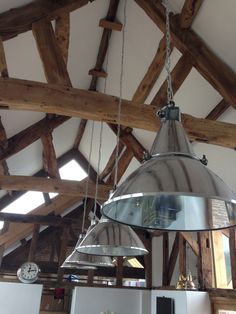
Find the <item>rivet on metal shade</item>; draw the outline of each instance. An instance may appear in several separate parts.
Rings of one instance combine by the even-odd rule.
[[[161,112],[162,124],[153,145],[151,153],[151,158],[143,164],[124,181],[111,197],[102,207],[102,211],[103,215],[117,222],[147,229],[160,229],[176,231],[192,231],[211,230],[224,228],[236,225],[236,195],[219,177],[205,166],[200,159],[195,156],[193,152],[180,120],[179,108],[174,106],[167,106]]]
[[[80,244],[76,248],[77,251],[81,253],[100,255],[107,256],[138,256],[143,255],[148,253],[144,246],[142,242],[131,227],[116,223],[104,218],[102,218],[96,226],[88,233]]]
[[[112,261],[111,257],[107,256],[100,256],[84,254],[80,253],[75,250],[66,258],[66,259],[62,265],[60,266],[63,268],[69,268],[90,269],[95,269],[98,267],[114,267],[114,263]],[[76,245],[76,247],[80,244],[84,237],[84,234],[81,234],[78,241]]]

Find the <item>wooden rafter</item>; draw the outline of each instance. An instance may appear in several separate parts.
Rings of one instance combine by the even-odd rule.
[[[142,162],[144,158],[144,152],[146,151],[142,144],[132,135],[132,129],[131,129],[123,127],[120,130],[120,142],[121,142],[132,151],[135,158],[140,162]],[[113,132],[117,135],[118,129],[118,128],[116,125],[109,123],[109,126]]]
[[[171,36],[172,42],[183,54],[187,52],[189,53],[194,61],[194,66],[199,72],[222,96],[226,101],[236,108],[236,92],[235,87],[236,75],[231,68],[222,61],[203,41],[193,30],[183,30],[179,24],[179,16],[177,15],[171,18]],[[165,33],[165,9],[161,2],[152,0],[147,1],[143,0],[135,0],[137,3],[160,29]]]
[[[206,119],[215,120],[217,120],[230,106],[223,98],[216,106],[216,107],[212,109],[212,110],[206,117]]]
[[[57,162],[55,150],[53,145],[53,141],[52,134],[50,133],[46,134],[43,134],[41,138],[41,139],[43,146],[43,163],[44,169],[48,174],[51,178],[55,178],[59,179],[60,177]]]
[[[32,24],[32,28],[33,32],[37,45],[43,65],[45,75],[47,79],[48,83],[52,83],[65,85],[72,86],[63,57],[62,53],[58,44],[54,31],[50,22],[46,19],[42,19]]]
[[[56,18],[55,29],[55,34],[56,40],[62,54],[65,64],[67,64],[68,56],[69,45],[70,31],[70,15],[68,14],[63,14],[63,15]]]
[[[46,193],[51,192],[68,195],[75,196],[84,196],[86,192],[86,179],[82,181],[78,181],[62,180],[46,178],[35,177],[23,176],[0,176],[0,185],[1,189],[10,190],[26,190],[46,192]],[[103,200],[107,200],[109,192],[111,186],[102,185],[98,185],[98,198]],[[95,183],[88,183],[88,197],[94,198],[95,194]]]
[[[94,0],[65,0],[57,1],[39,0],[30,3],[21,7],[10,10],[0,14],[0,36],[5,40],[16,36],[21,33],[28,31],[32,28],[32,24],[37,21],[44,18],[51,20],[55,19],[60,16],[66,14],[79,8]]]
[[[172,82],[173,94],[175,94],[181,86],[184,81],[190,72],[192,68],[192,66],[191,57],[187,54],[185,54],[181,56],[181,57],[174,68],[171,73]],[[151,105],[155,106],[158,108],[160,108],[166,105],[167,101],[167,81],[165,81],[162,85],[157,93],[153,99],[151,103]]]
[[[203,0],[185,0],[185,2],[180,15],[179,19],[181,28],[182,28],[186,29],[191,27],[192,23],[198,12],[201,7]]]
[[[7,102],[9,109],[29,110],[59,114],[71,116],[75,116],[87,119],[105,121],[111,123],[118,123],[117,111],[119,99],[116,97],[95,92],[66,87],[59,85],[55,85],[15,79],[6,79],[0,79],[0,90],[1,98],[0,103],[5,107]],[[230,148],[236,148],[236,125],[233,124],[196,118],[186,114],[182,114],[183,125],[191,139]],[[137,104],[130,101],[122,100],[122,106],[121,117],[120,121],[122,125],[145,129],[151,131],[157,131],[160,123],[155,114],[156,110],[155,106]]]
[[[43,205],[37,208],[31,212],[31,214],[36,215],[47,215],[53,212],[56,216],[64,212],[65,208],[69,208],[82,201],[82,198],[79,196],[73,197],[64,195],[60,195],[53,199],[51,204],[47,205]],[[0,236],[0,245],[5,244],[5,248],[6,248],[14,244],[27,236],[32,233],[33,229],[33,224],[28,224],[10,223],[8,230]]]
[[[101,72],[103,70],[103,66],[105,59],[109,46],[109,44],[112,32],[112,29],[108,29],[104,28],[101,39],[97,56],[96,63],[94,68],[97,72]],[[114,21],[115,19],[119,3],[119,0],[110,0],[109,6],[106,18],[107,21]],[[80,125],[81,123],[81,128],[79,128],[77,138],[75,142],[75,145],[79,146],[81,140],[87,123],[87,119],[82,119]],[[97,84],[99,76],[94,75],[90,73],[92,76],[89,88],[89,90],[96,90],[97,88]]]
[[[163,37],[160,42],[156,53],[144,77],[140,83],[133,96],[132,101],[136,102],[141,103],[141,104],[145,102],[153,87],[163,69],[165,64],[166,52],[166,41],[165,37]]]
[[[75,220],[67,218],[63,218],[59,216],[51,215],[44,216],[42,215],[38,215],[26,214],[28,215],[22,214],[18,214],[6,213],[0,212],[0,221],[9,222],[19,223],[23,223],[43,225],[50,226],[63,227],[66,225],[71,225],[71,224],[76,222]]]

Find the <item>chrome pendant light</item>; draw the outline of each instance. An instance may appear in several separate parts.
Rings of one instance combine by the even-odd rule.
[[[107,217],[117,222],[147,229],[161,229],[173,231],[191,231],[212,230],[230,227],[236,225],[236,195],[219,177],[206,167],[206,158],[198,159],[192,151],[190,144],[180,120],[180,113],[179,108],[174,106],[173,95],[170,72],[170,42],[169,15],[168,2],[166,8],[166,25],[167,55],[166,65],[167,73],[167,106],[162,109],[158,114],[161,120],[161,126],[153,145],[149,159],[138,169],[130,175],[127,179],[115,192],[112,196],[102,207],[102,214]]]
[[[84,239],[76,248],[77,251],[81,253],[92,254],[106,256],[137,256],[147,254],[148,252],[145,248],[142,242],[134,231],[130,227],[119,224],[102,217],[97,225],[89,232],[87,234]],[[120,86],[120,91],[119,103],[118,116],[120,116],[122,93],[123,72],[124,50],[124,33],[126,22],[126,8],[127,0],[125,0],[124,5],[124,20],[122,32],[122,52],[121,63]],[[120,127],[120,123],[118,123],[117,141],[116,150],[116,154],[115,175],[114,183],[115,187],[117,183],[118,157],[119,143]],[[100,140],[99,150],[98,167],[98,174],[100,167],[101,152],[102,134],[102,125],[101,123]],[[96,183],[96,187],[95,204],[96,202],[97,196],[98,176],[97,177]],[[94,206],[94,215],[95,217],[96,204]],[[105,92],[105,86],[104,88],[104,94]]]
[[[67,268],[88,269],[95,269],[102,266],[107,267],[114,267],[114,265],[111,258],[107,256],[100,256],[84,254],[80,253],[75,250],[66,258],[66,259],[62,265],[60,266],[63,268]],[[77,243],[75,247],[76,247],[80,244],[83,239],[85,235],[81,234]]]
[[[97,225],[88,233],[80,244],[75,248],[78,252],[82,253],[99,255],[108,256],[138,256],[143,255],[148,253],[143,244],[135,232],[130,227],[110,221],[106,218],[102,217]]]

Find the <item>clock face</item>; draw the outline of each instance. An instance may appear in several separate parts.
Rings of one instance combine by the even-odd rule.
[[[30,262],[26,262],[18,269],[17,274],[18,277],[20,281],[21,281],[24,283],[32,283],[36,281],[38,277],[40,270],[37,264]]]

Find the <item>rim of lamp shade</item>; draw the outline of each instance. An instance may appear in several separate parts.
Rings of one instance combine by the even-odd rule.
[[[91,255],[80,253],[74,249],[74,251],[68,256],[64,262],[61,267],[66,267],[68,264],[69,268],[73,268],[72,265],[76,268],[89,269],[95,269],[98,267],[114,267],[114,264],[110,256],[103,256]],[[84,234],[80,234],[79,239],[77,242],[76,247],[81,243],[85,236]],[[92,230],[94,226],[94,223],[92,223],[90,230]]]
[[[144,255],[148,253],[142,242],[132,228],[109,220],[106,218],[102,217],[97,225],[88,233],[80,244],[75,248],[78,252],[83,253],[94,255],[111,256],[139,256]]]
[[[180,120],[179,107],[166,106],[161,112],[162,119],[160,128],[153,145],[150,159],[145,162],[124,181],[117,189],[107,202],[104,203],[101,210],[103,215],[114,221],[140,228],[176,231],[193,231],[214,230],[226,228],[236,225],[236,195],[223,180],[203,164],[204,161],[196,157],[193,152]]]

